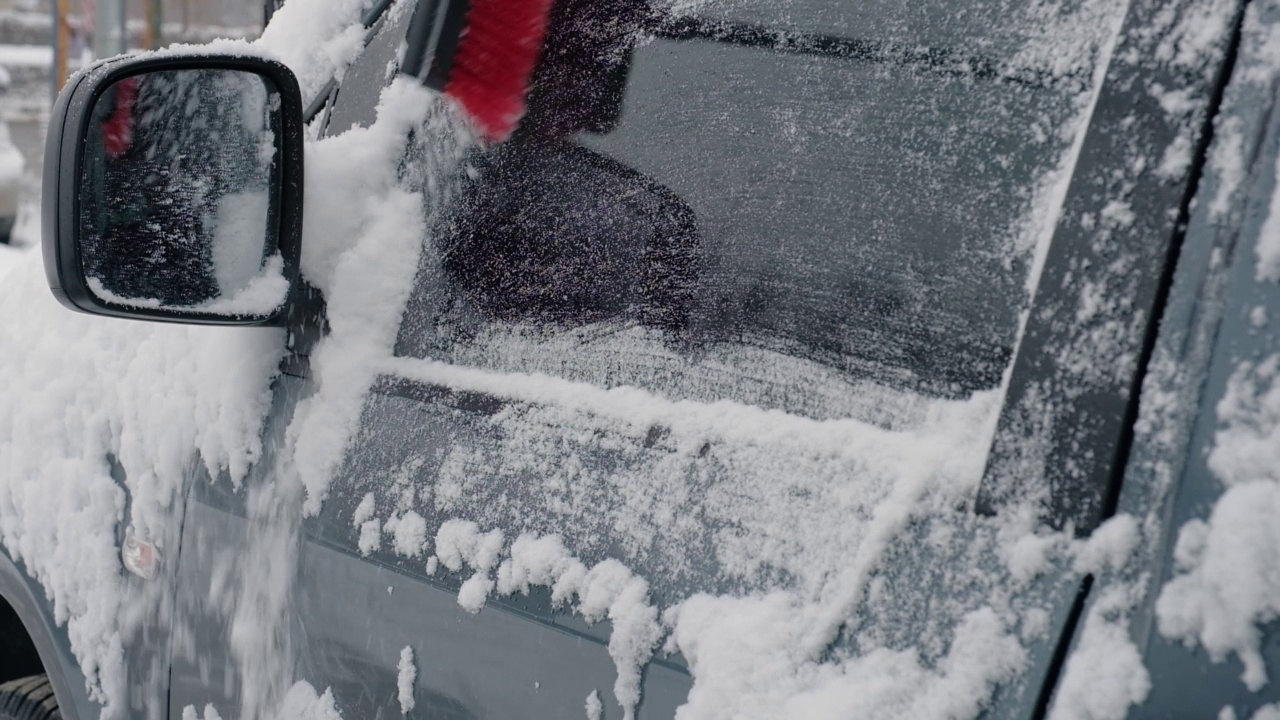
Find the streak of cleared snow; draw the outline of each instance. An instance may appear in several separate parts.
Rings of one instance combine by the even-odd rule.
[[[417,675],[417,671],[414,659],[414,652],[410,646],[405,646],[400,653],[397,669],[397,695],[402,715],[406,715],[415,708],[415,702],[413,692]]]

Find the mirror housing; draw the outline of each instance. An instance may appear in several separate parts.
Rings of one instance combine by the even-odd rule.
[[[96,315],[206,325],[282,325],[298,290],[302,215],[303,161],[302,99],[296,78],[286,65],[254,55],[202,54],[163,51],[138,57],[125,56],[102,61],[75,75],[60,93],[51,114],[46,140],[42,206],[42,242],[46,277],[53,294],[67,308]],[[245,301],[246,295],[237,295],[234,301],[218,302],[213,295],[208,302],[162,300],[148,296],[132,298],[104,287],[101,276],[90,276],[88,264],[99,265],[92,253],[111,244],[86,230],[88,209],[112,206],[100,196],[86,197],[86,174],[91,163],[104,164],[106,154],[115,156],[120,150],[101,150],[108,131],[91,127],[99,101],[112,92],[111,103],[122,103],[115,88],[121,81],[136,91],[149,74],[174,73],[177,78],[184,71],[206,71],[209,76],[244,74],[257,76],[265,89],[264,134],[275,146],[261,161],[260,193],[267,207],[257,212],[265,218],[260,266],[272,284],[266,305]],[[205,258],[203,274],[213,273],[211,254],[217,251],[208,232],[197,232],[193,238],[180,236],[185,230],[145,216],[146,227],[170,238],[154,253],[161,258],[127,265],[119,275],[147,286],[146,266],[158,267],[175,242]],[[154,185],[155,173],[127,168],[115,173],[109,191],[101,181],[102,194],[142,205],[171,205],[188,199],[168,186],[150,194],[150,200],[139,200],[148,181]],[[181,102],[149,108],[130,121],[144,124],[171,116],[189,124],[194,112],[204,120],[222,121],[245,109],[198,102],[194,95]],[[159,239],[128,236],[129,228],[113,227],[116,255],[125,253],[118,241],[123,234],[129,253]],[[234,193],[224,192],[211,201],[201,193],[201,207],[186,208],[185,219],[204,211],[202,223],[208,224],[210,205]],[[188,132],[185,142],[219,143],[217,132]],[[181,296],[199,296],[184,291],[182,276],[163,280]],[[182,159],[187,150],[178,144],[166,150],[170,158]],[[104,157],[90,156],[90,132],[98,133],[93,151]],[[210,168],[209,181],[221,182],[219,173]],[[230,231],[244,237],[244,226]],[[156,152],[147,150],[146,159],[152,160]],[[103,112],[99,109],[95,116],[101,124]]]

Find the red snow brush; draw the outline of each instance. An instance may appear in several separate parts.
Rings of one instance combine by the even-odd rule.
[[[510,137],[526,110],[526,98],[547,30],[553,0],[419,0],[406,36],[407,48],[401,71],[419,78],[424,84],[453,98],[460,103],[488,142],[501,142]]]

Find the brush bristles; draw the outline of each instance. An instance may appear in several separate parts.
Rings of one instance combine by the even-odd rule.
[[[552,0],[472,0],[444,92],[460,102],[489,142],[501,142],[509,137],[526,111],[526,97],[546,32]]]

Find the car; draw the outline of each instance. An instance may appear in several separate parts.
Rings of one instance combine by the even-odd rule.
[[[19,150],[15,147],[10,139],[8,125],[0,118],[0,243],[8,243],[16,221],[21,191],[25,162]],[[4,67],[0,65],[0,99],[7,93],[10,83],[10,76]]]
[[[566,718],[1274,718],[1280,697],[1267,672],[1280,660],[1280,332],[1280,210],[1275,7],[1243,2],[930,3],[557,1],[518,132],[501,144],[475,138],[458,108],[396,69],[418,49],[405,35],[419,3],[285,3],[257,43],[229,41],[103,61],[72,78],[50,116],[44,196],[44,279],[32,264],[11,272],[0,305],[4,337],[27,339],[0,357],[0,432],[0,616],[5,642],[0,711],[16,718],[56,702],[61,716]]]

